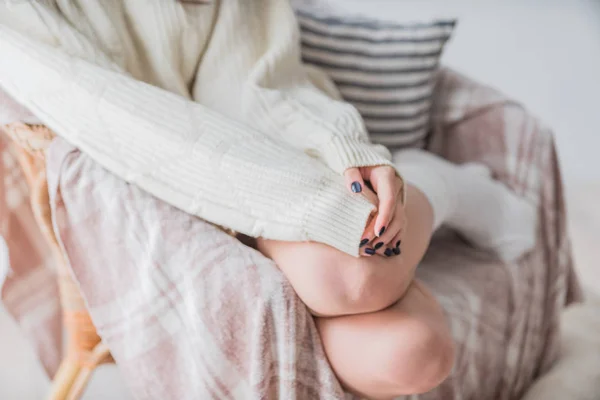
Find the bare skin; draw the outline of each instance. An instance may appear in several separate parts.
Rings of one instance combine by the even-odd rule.
[[[428,246],[432,233],[433,211],[425,196],[410,184],[407,188],[407,203],[404,207],[398,200],[396,214],[406,214],[406,223],[402,229],[402,254],[388,257],[377,255],[355,258],[323,244],[307,242],[287,242],[258,239],[258,249],[276,262],[303,301],[314,313],[327,356],[338,377],[347,389],[368,398],[385,399],[401,395],[421,393],[431,390],[447,377],[453,365],[454,354],[453,343],[448,326],[440,306],[423,285],[414,279],[414,272]]]
[[[398,207],[398,203],[401,199],[404,186],[402,179],[398,176],[396,170],[388,165],[371,167],[349,168],[344,173],[344,178],[349,191],[353,193],[360,193],[365,196],[377,207],[377,211],[367,226],[362,237],[368,244],[361,247],[360,255],[372,255],[377,250],[382,255],[386,247],[391,248],[396,242],[402,238],[403,229],[406,223],[406,219],[404,207]],[[381,247],[376,250],[375,246],[378,242]],[[358,192],[354,188],[360,188]]]

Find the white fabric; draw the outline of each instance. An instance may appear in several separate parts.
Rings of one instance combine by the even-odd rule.
[[[536,240],[537,216],[537,209],[526,200],[518,196],[503,184],[492,179],[490,171],[485,166],[478,164],[455,165],[433,154],[416,149],[394,151],[393,158],[399,171],[407,181],[421,191],[428,199],[433,209],[434,217],[434,230],[444,223],[454,229],[475,245],[494,252],[503,260],[509,262],[515,261],[525,253],[533,249]]]
[[[562,333],[561,346],[561,356],[549,371],[538,379],[529,389],[522,400],[597,400],[600,393],[600,298],[589,293],[584,303],[572,305],[563,312],[560,325]]]

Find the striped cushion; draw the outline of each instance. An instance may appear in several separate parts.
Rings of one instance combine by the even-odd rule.
[[[318,16],[304,11],[297,11],[301,31],[302,55],[305,62],[319,67],[327,72],[337,85],[344,99],[355,106],[362,115],[372,140],[389,147],[424,147],[429,129],[429,114],[439,61],[444,45],[451,35],[455,25],[455,20],[438,20],[425,23],[393,24],[357,19]]]

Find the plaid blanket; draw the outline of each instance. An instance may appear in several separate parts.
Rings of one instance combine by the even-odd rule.
[[[140,399],[254,398],[311,399],[353,398],[344,392],[327,363],[313,320],[273,262],[211,225],[177,210],[116,178],[63,141],[57,139],[51,148],[48,167],[56,228],[101,336],[109,347],[133,395]],[[457,361],[451,377],[432,392],[411,398],[428,399],[519,399],[531,382],[548,369],[557,356],[559,315],[563,307],[581,296],[573,269],[559,169],[551,132],[521,107],[500,94],[446,69],[439,78],[429,149],[455,162],[479,161],[490,166],[496,177],[539,206],[540,220],[536,250],[518,262],[508,265],[468,246],[450,231],[437,235],[416,275],[433,291],[446,311],[457,346]],[[33,228],[31,213],[26,206],[27,192],[4,141],[2,150],[0,211],[2,235],[7,238],[13,271],[2,292],[6,307],[17,317],[33,340],[49,373],[53,373],[60,350],[59,312],[56,287],[48,263],[49,254]]]

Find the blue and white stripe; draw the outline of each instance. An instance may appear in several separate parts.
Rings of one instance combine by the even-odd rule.
[[[318,16],[300,10],[297,14],[301,30],[302,56],[305,62],[319,67],[329,74],[336,84],[344,99],[355,106],[362,116],[373,141],[391,147],[423,147],[429,128],[430,109],[439,62],[444,45],[450,37],[455,25],[455,20],[439,20],[426,23],[395,24],[359,19],[345,19]]]

